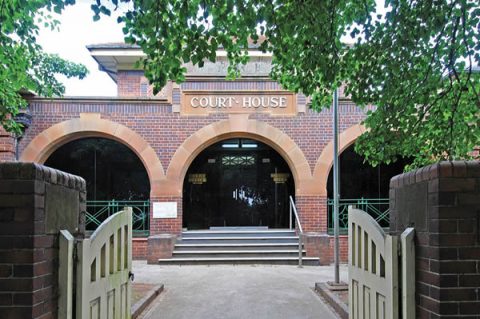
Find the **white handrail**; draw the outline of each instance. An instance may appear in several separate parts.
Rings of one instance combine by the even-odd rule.
[[[297,227],[299,228],[299,232],[302,233],[303,233],[302,227],[300,221],[297,210],[295,204],[294,200],[293,200],[292,196],[289,196],[290,202],[290,209],[293,210],[294,215],[297,223]],[[292,229],[291,217],[292,215],[290,212],[290,229]]]
[[[303,231],[298,214],[295,204],[294,200],[293,200],[292,196],[289,196],[290,208],[290,215],[289,213],[290,219],[290,229],[292,229],[292,213],[293,211],[296,221],[296,225],[298,229],[299,245],[298,250],[299,248],[299,267],[302,267],[303,249],[303,242],[302,244],[303,238],[302,240]]]

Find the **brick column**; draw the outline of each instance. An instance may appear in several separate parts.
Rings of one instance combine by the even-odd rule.
[[[294,198],[304,232],[316,232],[327,233],[327,201],[326,196],[320,196],[312,195],[308,196],[302,195],[298,195]]]
[[[85,181],[79,177],[68,174],[42,166],[30,163],[2,163],[0,167],[0,318],[57,318],[57,299],[59,295],[58,286],[58,233],[59,229],[66,229],[76,236],[82,236],[84,232],[84,219],[80,213],[85,210],[86,193],[85,188]]]
[[[16,161],[15,160],[15,140],[12,134],[8,132],[6,132],[0,125],[0,162]]]
[[[181,197],[167,196],[161,197],[151,197],[150,222],[150,235],[165,234],[171,234],[180,235],[182,231],[182,206],[183,202]],[[177,202],[177,218],[153,218],[153,202]]]
[[[416,318],[435,318],[439,317],[458,318],[478,318],[480,312],[480,162],[444,162],[394,177],[390,184],[390,205],[391,229],[399,235],[407,226],[414,226],[416,233]]]

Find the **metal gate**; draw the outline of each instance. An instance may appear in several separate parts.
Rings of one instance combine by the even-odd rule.
[[[397,236],[388,235],[370,215],[363,211],[349,207],[349,313],[351,319],[367,319],[371,318],[386,319],[397,319],[402,312],[402,318],[415,318],[414,288],[413,284],[415,272],[414,263],[413,228],[409,228],[402,234],[401,239]],[[399,254],[402,261],[402,267],[399,263]],[[402,276],[398,276],[401,267]],[[399,291],[403,297],[399,300]],[[400,307],[404,308],[401,312]]]
[[[131,285],[130,280],[132,265],[132,211],[130,207],[111,216],[100,225],[90,238],[82,240],[76,243],[77,256],[75,284],[73,285],[73,257],[73,237],[66,231],[61,231],[60,240],[60,264],[59,277],[60,283],[59,318],[72,318],[72,309],[75,308],[76,319],[123,319],[131,317]],[[75,285],[76,290],[75,307],[73,307],[72,292]]]

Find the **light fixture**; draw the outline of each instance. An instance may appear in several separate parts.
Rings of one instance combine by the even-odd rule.
[[[239,148],[239,144],[238,143],[236,144],[224,143],[226,144],[222,144],[222,148]]]

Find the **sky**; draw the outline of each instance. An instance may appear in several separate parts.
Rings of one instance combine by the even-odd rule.
[[[67,60],[85,65],[89,70],[89,75],[82,80],[59,77],[66,87],[65,96],[116,96],[117,90],[116,85],[110,77],[104,72],[98,70],[98,65],[92,57],[86,47],[86,45],[110,42],[123,42],[123,34],[120,26],[116,20],[117,14],[113,13],[111,17],[102,16],[101,20],[94,22],[92,18],[93,13],[90,7],[92,0],[77,0],[77,4],[67,7],[61,14],[54,17],[61,22],[60,31],[54,31],[42,29],[38,38],[38,43],[41,44],[45,51],[51,53],[55,53]]]
[[[98,65],[92,57],[86,47],[86,45],[113,42],[123,42],[122,26],[116,22],[119,12],[113,12],[111,17],[104,16],[97,22],[92,21],[93,13],[90,7],[92,0],[77,0],[75,5],[69,6],[63,11],[61,15],[54,15],[55,18],[60,21],[60,31],[53,31],[42,28],[37,42],[42,45],[45,51],[51,53],[55,53],[67,60],[85,65],[89,71],[89,75],[82,80],[59,77],[66,87],[65,96],[117,96],[117,90],[116,85],[113,81],[106,73],[98,70]],[[383,0],[377,0],[377,10],[383,8]]]

